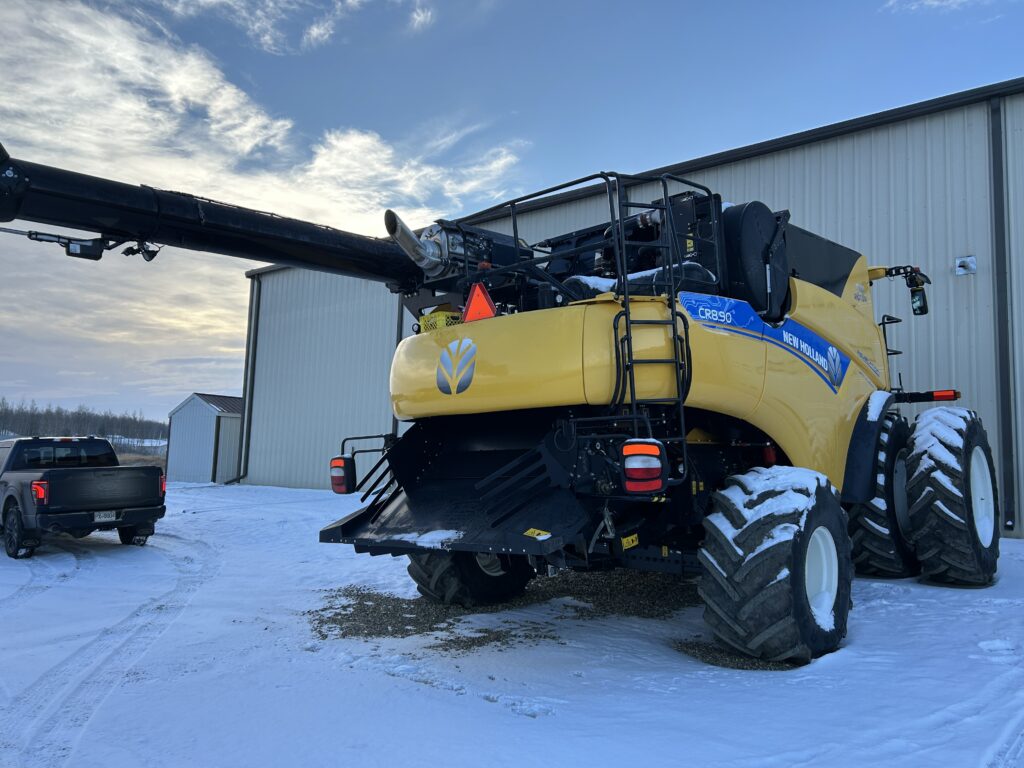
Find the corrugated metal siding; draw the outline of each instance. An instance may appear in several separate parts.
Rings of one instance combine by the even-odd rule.
[[[262,290],[253,390],[247,484],[316,488],[329,488],[328,461],[337,452],[343,436],[390,432],[392,416],[389,397],[389,370],[394,349],[397,300],[382,285],[303,270],[282,270],[261,274]]]
[[[892,330],[891,345],[905,352],[894,364],[908,388],[924,389],[956,386],[964,392],[963,404],[981,412],[993,445],[999,445],[1000,424],[997,395],[992,232],[988,111],[984,103],[860,132],[691,174],[693,179],[722,194],[724,200],[738,203],[759,198],[774,209],[789,208],[793,223],[865,253],[872,264],[918,264],[934,280],[929,289],[931,313],[924,317],[911,316],[908,291],[902,282],[886,281],[876,284],[874,293],[877,313],[887,312],[906,319]],[[607,201],[604,197],[572,202],[557,208],[524,214],[520,220],[521,235],[531,242],[607,220]],[[976,255],[979,274],[968,277],[953,276],[954,256]],[[652,200],[661,196],[656,186],[636,188],[632,199]],[[508,221],[480,225],[509,232]],[[1024,159],[1018,154],[1016,162],[1018,173]]]
[[[241,416],[221,415],[217,455],[216,483],[224,483],[238,476],[238,456]]]
[[[1020,348],[1024,340],[1024,94],[1003,99],[1004,127],[1004,145],[1006,166],[1006,205],[1009,265],[1011,332],[1011,348],[1015,356],[1013,386],[1015,401],[1015,455],[1020,458],[1024,449],[1024,351]],[[1024,496],[1024,471],[1018,470],[1018,507]],[[1023,528],[1018,521],[1018,532]]]
[[[167,476],[170,481],[207,483],[211,481],[216,413],[194,395],[171,417]]]

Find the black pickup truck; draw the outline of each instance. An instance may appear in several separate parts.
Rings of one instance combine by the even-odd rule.
[[[164,516],[165,478],[159,466],[120,466],[116,455],[108,440],[91,437],[34,437],[0,441],[0,505],[6,554],[13,558],[30,558],[44,533],[67,533],[80,539],[97,530],[117,530],[121,543],[143,545],[154,530],[155,521]]]

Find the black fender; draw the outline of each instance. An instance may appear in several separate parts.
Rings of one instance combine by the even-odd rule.
[[[841,496],[842,503],[847,504],[865,503],[873,498],[875,491],[875,469],[877,448],[884,421],[885,415],[894,402],[894,394],[888,392],[883,406],[878,411],[878,419],[873,421],[869,417],[871,398],[867,399],[862,408],[852,434],[847,454],[846,466]]]

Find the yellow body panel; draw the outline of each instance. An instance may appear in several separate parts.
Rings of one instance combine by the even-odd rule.
[[[760,399],[764,377],[765,352],[763,343],[690,323],[690,344],[695,374],[687,404],[745,419],[751,414]],[[586,326],[583,349],[587,403],[595,406],[611,403],[615,377],[615,362],[612,332],[614,316],[622,309],[620,303],[613,301],[609,293],[587,303]],[[670,397],[675,395],[671,365],[641,365],[636,368],[637,391],[640,398]],[[671,358],[672,354],[667,326],[634,326],[634,348],[635,358]],[[664,319],[668,316],[665,299],[638,298],[632,301],[632,319]]]
[[[404,339],[398,346],[392,364],[390,380],[392,406],[397,419],[410,420],[433,416],[478,413],[580,404],[586,402],[584,392],[584,368],[581,361],[585,306],[571,306],[504,316],[438,329]],[[438,387],[438,367],[443,351],[467,338],[475,345],[475,364],[470,383],[463,392],[445,395]]]
[[[790,280],[791,303],[784,322],[766,326],[745,302],[699,294],[682,294],[675,308],[687,315],[693,374],[687,405],[747,420],[777,443],[793,464],[821,471],[841,488],[852,431],[866,400],[874,390],[889,388],[887,362],[882,337],[874,321],[866,263],[862,257],[856,264],[841,297],[812,284],[794,278]],[[392,403],[397,417],[404,420],[435,416],[578,405],[610,404],[615,380],[615,343],[612,323],[622,304],[606,294],[571,306],[504,316],[426,332],[404,340],[397,349],[391,372]],[[634,326],[634,357],[665,358],[673,356],[668,326]],[[635,370],[639,397],[674,397],[675,389],[670,365],[641,365]],[[633,319],[665,319],[669,310],[665,298],[640,298],[630,302]]]

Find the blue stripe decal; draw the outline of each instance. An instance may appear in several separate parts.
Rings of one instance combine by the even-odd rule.
[[[813,331],[790,318],[786,318],[779,326],[773,326],[765,323],[747,302],[719,296],[681,292],[678,301],[692,319],[709,329],[723,331],[766,342],[786,351],[806,365],[835,393],[841,387],[850,364],[850,358]]]

